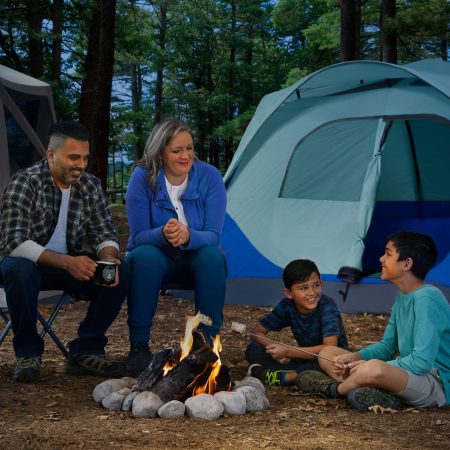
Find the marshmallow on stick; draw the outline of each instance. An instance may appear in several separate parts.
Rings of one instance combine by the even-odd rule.
[[[307,351],[299,347],[295,347],[288,344],[282,343],[263,336],[258,335],[254,333],[247,333],[247,336],[258,337],[262,338],[273,343],[294,349],[302,352],[333,363],[334,364],[339,364],[334,361],[328,358],[319,355],[312,352]],[[246,331],[246,325],[241,323],[235,322],[231,322],[231,330],[240,334],[244,335]],[[264,344],[259,344],[262,345]]]

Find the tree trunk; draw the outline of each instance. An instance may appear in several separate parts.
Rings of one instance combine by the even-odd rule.
[[[163,77],[165,65],[165,51],[166,43],[167,21],[167,1],[162,1],[160,4],[160,21],[158,41],[159,45],[160,53],[158,60],[156,73],[155,94],[155,113],[154,120],[155,124],[159,122],[162,118],[163,89]]]
[[[91,131],[91,144],[90,148],[91,160],[90,170],[101,180],[103,188],[106,189],[108,157],[111,96],[114,58],[115,10],[116,0],[96,0],[93,7],[91,25],[89,30],[88,49],[85,65],[85,77],[83,81],[80,109],[80,118]]]
[[[362,9],[361,8],[361,0],[355,0],[355,30],[354,43],[355,47],[354,52],[354,59],[357,60],[361,59],[361,13]]]
[[[52,14],[53,30],[52,29],[53,41],[52,49],[51,72],[51,78],[59,87],[61,82],[61,58],[62,50],[61,52],[62,40],[62,22],[63,0],[53,0]]]
[[[355,0],[340,0],[340,7],[341,27],[340,32],[340,57],[341,61],[349,61],[357,59],[356,52],[356,36],[359,36],[359,27],[356,26],[356,19]]]
[[[381,34],[382,56],[382,61],[397,64],[397,36],[393,21],[396,15],[396,0],[381,0]]]
[[[441,59],[444,61],[448,61],[448,42],[447,38],[446,33],[443,33],[440,37],[440,47]]]
[[[134,135],[136,139],[134,143],[134,158],[139,160],[142,156],[144,146],[142,140],[142,118],[140,114],[141,110],[142,90],[142,78],[141,69],[140,65],[132,64],[131,69],[131,79],[132,101],[132,109],[134,114],[133,125],[133,129]]]
[[[228,95],[227,116],[227,120],[230,121],[234,119],[235,104],[233,100],[235,97],[235,71],[236,49],[235,41],[237,8],[236,1],[231,1],[231,17],[230,30],[231,36],[229,60],[228,83]],[[232,159],[233,139],[232,137],[227,137],[225,143],[225,166],[228,167]]]
[[[43,73],[43,43],[41,38],[42,14],[40,2],[39,0],[27,0],[27,19],[29,30],[28,38],[29,58],[29,68],[31,76],[38,78],[42,77]]]

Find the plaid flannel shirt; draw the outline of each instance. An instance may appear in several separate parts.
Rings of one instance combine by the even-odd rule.
[[[60,189],[55,185],[46,159],[43,159],[29,168],[16,172],[12,177],[3,195],[0,213],[0,261],[10,254],[15,248],[27,240],[31,240],[44,247],[50,239],[57,224],[62,193]],[[118,241],[116,233],[114,229],[104,193],[99,180],[91,174],[83,173],[78,183],[72,184],[67,221],[67,246],[69,254],[86,250],[94,254],[98,245],[105,241]]]

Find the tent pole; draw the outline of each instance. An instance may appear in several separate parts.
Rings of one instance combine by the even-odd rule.
[[[418,215],[420,219],[424,219],[422,204],[423,200],[424,200],[423,195],[422,185],[419,166],[418,161],[417,154],[414,142],[413,134],[409,120],[405,120],[405,124],[408,136],[414,167],[416,181],[418,200],[419,201],[418,206]]]

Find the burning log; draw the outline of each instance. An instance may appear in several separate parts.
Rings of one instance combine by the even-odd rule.
[[[231,381],[229,371],[227,366],[220,365],[217,368],[210,366],[200,375],[194,380],[188,388],[190,388],[188,392],[189,396],[201,394],[202,393],[213,394],[220,391],[226,391],[231,390]]]
[[[154,355],[152,360],[144,371],[138,377],[136,385],[132,389],[133,392],[141,392],[150,390],[157,380],[164,375],[164,367],[168,364],[175,366],[180,360],[180,347],[168,347]]]
[[[181,360],[179,364],[163,377],[158,380],[149,390],[159,396],[164,403],[173,400],[185,400],[189,395],[189,385],[208,367],[218,360],[218,356],[207,346],[202,346],[201,348],[192,352],[185,358]]]

